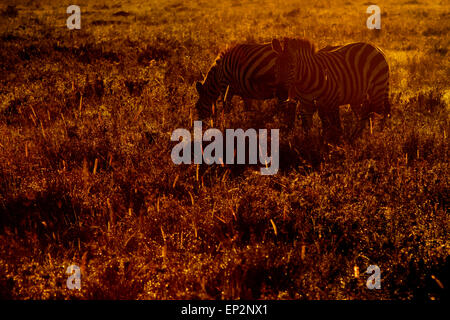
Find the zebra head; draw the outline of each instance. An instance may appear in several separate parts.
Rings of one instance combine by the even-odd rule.
[[[221,76],[220,67],[216,61],[211,67],[206,76],[203,82],[196,82],[196,89],[199,96],[195,106],[195,108],[200,119],[198,120],[205,120],[211,116],[214,112],[214,106],[217,100],[221,94]]]
[[[204,120],[210,116],[212,112],[212,106],[215,101],[213,97],[212,99],[208,93],[206,86],[201,82],[197,81],[196,84],[196,89],[199,96],[195,106],[199,120]]]

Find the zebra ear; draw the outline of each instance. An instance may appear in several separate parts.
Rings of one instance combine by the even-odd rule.
[[[197,81],[196,84],[196,89],[199,94],[202,93],[203,89],[203,86],[201,82]]]
[[[277,39],[273,39],[272,42],[272,48],[277,54],[281,54],[283,52],[281,44],[279,40]]]

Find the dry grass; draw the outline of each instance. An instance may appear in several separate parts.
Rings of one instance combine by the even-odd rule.
[[[178,299],[182,298],[219,299],[444,299],[450,285],[449,200],[449,167],[450,101],[448,48],[449,10],[444,1],[377,1],[383,13],[381,33],[366,29],[366,1],[303,1],[300,8],[297,1],[167,1],[151,4],[142,0],[126,1],[77,1],[82,9],[82,30],[70,31],[65,27],[67,3],[51,1],[14,1],[15,7],[1,7],[0,22],[0,297],[16,299]],[[272,101],[260,104],[260,112],[246,112],[237,98],[234,111],[226,117],[226,127],[281,128],[281,171],[275,176],[261,176],[255,166],[175,166],[170,160],[170,132],[179,127],[190,128],[190,115],[197,96],[193,83],[201,78],[220,49],[231,43],[247,41],[266,42],[277,36],[306,36],[321,46],[368,40],[384,49],[392,70],[392,117],[382,132],[376,127],[351,145],[326,146],[321,139],[318,118],[310,138],[304,137],[298,120],[296,129],[283,129],[283,118]],[[67,290],[65,269],[73,263],[82,267],[82,290]],[[371,263],[381,267],[382,290],[367,290],[364,272]],[[341,109],[346,133],[353,122],[350,110]],[[362,272],[360,278],[354,278],[354,266]]]

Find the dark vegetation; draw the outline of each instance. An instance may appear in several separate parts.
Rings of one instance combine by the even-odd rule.
[[[337,1],[334,8],[326,1],[303,1],[303,8],[291,0],[280,3],[276,1],[172,1],[156,4],[110,1],[78,1],[82,9],[82,30],[70,31],[65,27],[67,3],[24,1],[0,7],[0,297],[16,299],[331,299],[443,299],[450,288],[449,197],[449,62],[448,51],[449,9],[443,3],[378,1],[384,13],[381,32],[370,32],[366,27],[365,1]],[[281,169],[276,176],[260,176],[258,166],[218,166],[174,165],[171,160],[170,132],[179,127],[190,128],[196,96],[194,82],[200,80],[219,51],[229,43],[250,41],[265,42],[277,36],[301,36],[305,35],[321,47],[356,41],[371,41],[384,49],[392,70],[391,92],[392,116],[382,132],[375,122],[372,134],[368,128],[360,139],[337,146],[324,143],[317,118],[310,138],[304,136],[298,119],[295,128],[286,128],[282,114],[271,100],[260,104],[255,111],[244,111],[242,102],[236,98],[234,111],[216,124],[222,128],[281,128]],[[82,268],[82,290],[66,289],[66,268],[73,263]],[[381,268],[382,290],[367,290],[365,269],[374,264]],[[354,122],[350,109],[341,108],[345,135]]]

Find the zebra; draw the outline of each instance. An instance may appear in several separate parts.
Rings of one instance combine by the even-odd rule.
[[[286,103],[288,96],[287,88],[277,83],[275,75],[275,67],[277,55],[272,48],[271,42],[262,44],[238,44],[219,53],[204,79],[203,82],[196,81],[196,89],[199,96],[195,106],[198,115],[201,121],[209,117],[215,112],[214,107],[216,102],[220,96],[223,103],[224,112],[229,112],[231,108],[231,101],[234,95],[242,97],[246,109],[251,109],[251,100],[265,100],[277,98],[278,103],[278,107],[287,108],[290,120],[295,120],[295,114],[296,104],[292,103]]]
[[[306,39],[300,39],[284,38],[282,43],[277,39],[272,40],[272,47],[277,56],[276,76],[280,85],[288,88],[288,100],[299,100],[302,107],[300,113],[303,119],[302,124],[304,129],[307,133],[311,126],[313,113],[317,110],[322,121],[322,126],[330,139],[339,139],[342,133],[338,106],[348,104],[360,119],[360,127],[357,132],[361,131],[367,121],[374,112],[383,115],[385,120],[390,115],[389,90],[389,67],[384,54],[380,49],[370,44],[361,42],[340,46],[329,46],[324,50],[317,51],[314,44]]]
[[[282,108],[287,106],[289,119],[291,122],[295,121],[296,104],[292,103],[286,106],[285,102],[288,97],[288,91],[287,87],[277,82],[275,70],[277,55],[273,50],[271,42],[263,44],[239,44],[226,50],[221,52],[216,58],[202,82],[196,82],[196,89],[199,96],[195,107],[201,121],[210,116],[215,111],[213,107],[220,96],[226,112],[230,111],[231,105],[231,101],[234,95],[240,96],[244,101],[245,109],[251,109],[252,100],[264,100],[276,98],[278,101],[278,106]],[[319,51],[327,51],[337,48],[337,46],[327,46]]]

